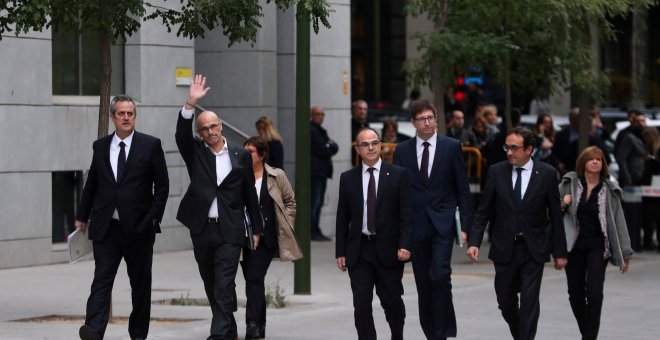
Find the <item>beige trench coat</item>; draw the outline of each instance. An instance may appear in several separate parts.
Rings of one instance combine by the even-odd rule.
[[[285,173],[280,169],[271,167],[267,164],[263,164],[268,175],[267,182],[267,190],[274,203],[278,233],[277,237],[278,239],[279,257],[281,261],[291,261],[303,258],[302,252],[300,248],[294,232],[294,224],[296,213],[296,205],[294,193]]]

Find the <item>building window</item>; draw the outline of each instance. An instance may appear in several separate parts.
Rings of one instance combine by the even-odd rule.
[[[66,242],[68,236],[74,229],[75,217],[77,210],[77,205],[82,193],[83,183],[83,171],[58,171],[52,173],[52,243]]]
[[[98,96],[100,92],[100,80],[101,70],[99,36],[90,34],[80,34],[76,32],[59,30],[54,28],[52,32],[52,67],[53,95],[77,95]],[[111,93],[124,93],[124,46],[122,42],[111,47],[112,72],[111,77]]]

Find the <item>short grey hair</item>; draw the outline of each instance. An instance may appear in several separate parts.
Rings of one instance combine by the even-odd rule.
[[[118,102],[127,101],[131,102],[133,105],[135,114],[137,114],[137,106],[135,102],[131,97],[124,94],[123,94],[115,96],[111,101],[110,104],[110,113],[114,115],[116,111],[116,105]]]

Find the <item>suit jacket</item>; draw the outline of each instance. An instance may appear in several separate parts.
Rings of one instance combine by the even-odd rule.
[[[379,259],[384,266],[391,266],[398,264],[397,253],[398,249],[402,248],[410,250],[411,242],[411,212],[410,198],[408,194],[408,181],[404,168],[381,162],[377,191],[376,208],[376,236],[375,240]],[[336,223],[336,257],[346,257],[346,267],[350,269],[356,265],[360,250],[365,202],[367,198],[363,197],[362,166],[358,166],[341,174]]]
[[[327,132],[324,128],[317,124],[310,122],[311,140],[311,176],[321,178],[332,178],[333,172],[333,164],[331,158],[334,155],[338,152],[338,146],[335,142],[329,143],[329,138]]]
[[[232,169],[220,185],[217,185],[215,156],[208,148],[203,140],[193,137],[192,130],[193,119],[185,119],[179,113],[175,137],[179,151],[186,165],[190,178],[190,184],[181,201],[177,215],[177,219],[190,229],[193,234],[200,234],[207,224],[209,210],[213,200],[217,197],[221,232],[225,242],[240,245],[244,244],[245,238],[244,212],[246,208],[252,222],[254,234],[262,234],[263,224],[259,211],[251,156],[248,151],[240,147],[228,145],[229,156],[231,161]]]
[[[437,134],[434,161],[429,176],[428,184],[423,184],[417,161],[416,137],[399,144],[395,150],[394,163],[407,169],[410,186],[410,198],[413,203],[413,216],[412,223],[414,227],[413,236],[415,240],[424,240],[434,228],[439,234],[452,239],[455,235],[454,223],[456,207],[460,207],[461,225],[464,232],[469,230],[472,206],[471,199],[460,141]]]
[[[123,176],[116,181],[110,162],[110,146],[114,133],[98,140],[93,143],[93,156],[76,219],[83,221],[89,221],[89,240],[100,241],[104,238],[116,207],[125,233],[132,238],[140,238],[160,232],[159,224],[163,215],[169,191],[169,183],[168,172],[160,139],[135,131],[129,151]]]
[[[475,216],[469,241],[469,246],[480,246],[486,226],[489,222],[491,226],[491,243],[489,258],[495,263],[507,263],[511,260],[514,248],[514,236],[516,232],[516,226],[522,227],[525,242],[533,259],[538,262],[548,262],[550,253],[555,257],[568,257],[565,234],[558,190],[558,173],[554,168],[544,162],[533,162],[533,167],[529,183],[519,208],[515,203],[513,195],[512,166],[507,160],[493,165],[489,170],[485,188],[481,198],[480,204]]]

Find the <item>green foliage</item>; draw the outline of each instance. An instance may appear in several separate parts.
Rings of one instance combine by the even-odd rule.
[[[419,48],[424,54],[419,60],[409,61],[405,68],[411,82],[418,85],[428,84],[430,77],[430,60],[436,59],[440,61],[445,84],[450,84],[452,77],[457,70],[465,70],[468,66],[478,65],[490,69],[498,80],[503,81],[511,73],[512,88],[543,97],[550,95],[555,84],[566,86],[577,92],[581,91],[597,95],[605,89],[608,80],[605,74],[591,67],[591,37],[589,27],[590,21],[597,26],[603,39],[614,38],[610,18],[628,13],[634,5],[647,5],[652,1],[634,0],[448,0],[449,4],[445,26],[431,33],[411,35],[419,41]],[[436,23],[436,15],[441,15],[439,1],[423,0],[413,0],[408,2],[407,11],[414,15],[426,14]]]
[[[265,294],[265,298],[266,306],[270,308],[283,308],[287,305],[286,301],[285,291],[280,285],[279,280],[273,286],[267,285]]]
[[[52,26],[69,30],[77,30],[84,33],[100,33],[112,38],[112,42],[125,39],[133,34],[140,28],[142,21],[160,19],[169,32],[176,26],[176,35],[189,38],[203,37],[204,33],[217,27],[221,27],[224,34],[228,37],[230,45],[242,41],[255,42],[257,30],[261,27],[258,19],[263,16],[259,0],[179,0],[180,5],[173,5],[168,8],[156,5],[144,0],[6,0],[0,2],[0,34],[13,31],[17,35],[32,30],[39,31]],[[298,15],[307,15],[312,18],[314,29],[318,34],[319,20],[326,28],[330,28],[328,17],[332,12],[326,0],[268,0],[267,4],[273,2],[282,10],[295,5],[304,10]]]

